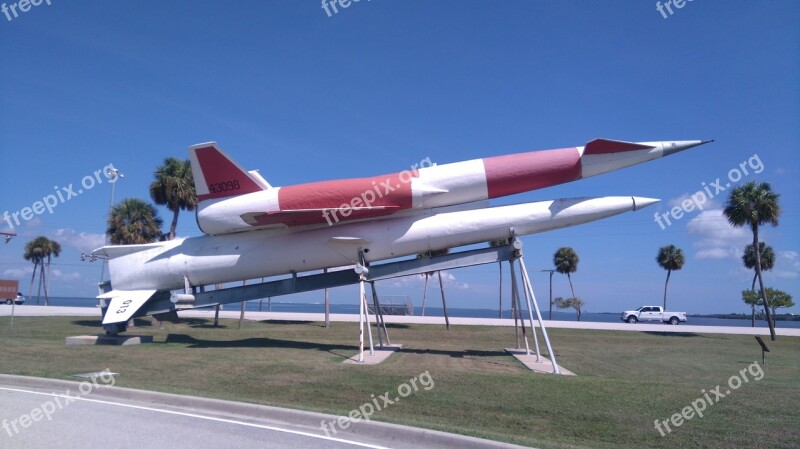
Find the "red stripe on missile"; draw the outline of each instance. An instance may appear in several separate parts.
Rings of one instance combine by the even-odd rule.
[[[493,198],[515,194],[580,179],[581,175],[580,156],[576,147],[563,149],[531,152],[487,158],[483,159],[487,179],[488,197]]]
[[[595,139],[586,144],[583,154],[585,155],[596,154],[605,154],[655,148],[655,147],[632,142],[620,141],[605,139]]]
[[[336,222],[389,215],[412,207],[411,177],[416,177],[395,173],[376,177],[317,182],[299,185],[282,187],[278,192],[279,206],[282,211],[313,210],[329,210],[328,218],[318,211],[308,212],[293,212],[283,213],[279,212],[255,217],[259,225],[274,224],[278,223],[290,226],[324,223],[328,221]],[[362,208],[354,211],[353,208]]]

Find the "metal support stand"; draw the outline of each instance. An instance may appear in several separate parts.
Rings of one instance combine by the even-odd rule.
[[[511,261],[510,270],[512,285],[512,300],[514,303],[517,311],[517,315],[521,317],[521,306],[517,282],[517,278],[513,261]],[[522,338],[525,344],[526,355],[530,355],[530,351],[527,337],[525,324],[523,319],[520,319],[521,322]],[[519,339],[517,333],[517,349],[519,349]],[[515,330],[516,328],[516,317],[515,319]],[[532,326],[532,332],[536,332],[535,331]]]
[[[449,317],[448,316],[447,307],[444,288],[442,279],[441,275],[441,271],[437,271],[440,288],[441,295],[443,304],[443,312],[445,320],[446,326],[446,330],[450,329]]]
[[[531,306],[532,302],[528,292],[529,292],[529,286],[527,282],[525,277],[523,275],[523,291],[526,301],[526,306],[528,311],[529,319],[529,323],[532,330],[533,337],[535,349],[536,358],[536,362],[541,363],[541,354],[538,339],[533,322],[533,312]],[[520,265],[522,269],[524,266],[520,258]]]
[[[370,355],[374,355],[374,351],[373,338],[371,329],[371,325],[369,317],[369,310],[368,306],[366,292],[366,288],[364,291],[363,302],[365,323],[367,330],[369,341],[369,351]],[[377,316],[376,318],[376,329],[378,329]]]
[[[369,347],[370,355],[374,355],[374,349],[370,323],[369,322],[369,313],[367,305],[365,283],[370,270],[367,267],[363,253],[359,252],[359,258],[360,264],[357,264],[354,270],[359,277],[359,357],[358,362],[364,363],[364,325],[366,324],[369,337]],[[376,328],[377,326],[377,317],[376,319]]]
[[[530,311],[531,304],[533,305],[542,333],[553,367],[555,374],[561,374],[561,373],[556,360],[556,356],[552,348],[550,340],[545,326],[543,322],[538,304],[535,297],[530,279],[527,272],[521,250],[522,242],[514,239],[515,243],[514,244],[518,249],[519,259],[523,280],[524,286],[528,291],[530,302],[528,306]]]
[[[516,294],[513,286],[516,278],[513,273],[514,268],[513,267],[514,260],[512,258],[509,263],[511,273],[512,283],[511,313],[514,320],[515,339],[516,343],[516,349],[520,349],[520,340],[519,333],[518,316],[517,303],[515,299]]]
[[[365,278],[362,274],[359,284],[359,358],[358,362],[364,362],[364,299],[365,293],[364,282]],[[358,271],[358,265],[355,270]]]
[[[372,292],[374,308],[376,312],[376,316],[378,323],[378,328],[379,346],[383,349],[383,345],[381,333],[381,328],[383,331],[383,336],[385,336],[387,345],[391,345],[387,330],[383,313],[376,290],[374,281],[371,281],[370,284]]]

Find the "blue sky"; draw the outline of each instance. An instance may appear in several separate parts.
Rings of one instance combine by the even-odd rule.
[[[670,280],[669,307],[693,313],[747,311],[739,296],[753,276],[741,266],[740,253],[750,238],[747,231],[731,229],[719,215],[726,193],[662,230],[652,217],[720,178],[722,185],[741,162],[758,161],[764,170],[752,170],[739,181],[769,181],[780,195],[783,212],[779,227],[763,229],[762,236],[780,254],[774,271],[766,275],[767,284],[790,292],[800,304],[800,241],[798,237],[798,142],[800,138],[800,11],[794,2],[688,2],[665,20],[652,2],[424,1],[362,0],[328,17],[319,1],[159,2],[50,1],[8,20],[0,14],[1,87],[0,124],[2,211],[16,212],[111,163],[126,176],[116,184],[116,198],[146,197],[154,168],[167,156],[186,157],[187,146],[214,139],[248,169],[258,168],[270,184],[281,185],[399,171],[426,157],[440,163],[525,151],[581,145],[596,137],[637,141],[717,139],[713,144],[610,174],[503,199],[500,204],[579,196],[634,195],[664,199],[660,205],[600,222],[524,238],[527,261],[541,301],[547,294],[547,275],[537,270],[552,267],[552,254],[560,246],[572,246],[582,258],[573,282],[588,311],[615,311],[661,301],[666,272],[653,261],[659,247],[673,243],[685,251],[687,262]],[[20,236],[0,248],[0,275],[20,279],[25,293],[31,268],[22,258],[24,243],[41,234],[60,241],[65,250],[53,265],[52,292],[59,296],[94,296],[100,265],[79,262],[79,254],[101,243],[111,186],[105,181],[14,228]],[[449,272],[450,307],[497,307],[497,265]],[[381,294],[406,294],[421,302],[422,280],[407,279],[383,284]],[[199,235],[192,213],[183,213],[177,230],[180,236]],[[334,289],[333,302],[356,302],[353,288]],[[555,295],[567,295],[567,279],[554,277]],[[322,294],[308,294],[293,300],[319,300]]]

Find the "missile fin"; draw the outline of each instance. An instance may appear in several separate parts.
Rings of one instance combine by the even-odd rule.
[[[103,318],[103,324],[109,324],[126,322],[155,294],[157,290],[132,290],[128,291],[120,290],[113,290],[96,297],[99,299],[105,299],[112,298],[109,306]]]
[[[596,154],[603,154],[624,152],[629,151],[651,149],[656,147],[633,142],[604,139],[594,139],[586,144],[583,154],[585,155]]]

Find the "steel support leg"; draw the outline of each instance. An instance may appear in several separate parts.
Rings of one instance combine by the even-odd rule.
[[[552,362],[555,374],[560,374],[560,370],[557,363],[555,354],[552,348],[546,328],[543,322],[538,304],[536,300],[528,274],[522,257],[519,258],[523,279],[528,289],[544,339],[549,354]]]
[[[521,324],[522,336],[525,346],[526,355],[530,355],[530,351],[526,333],[526,329],[524,321],[521,316],[521,308],[520,297],[518,289],[518,283],[513,261],[512,259],[510,267],[511,267],[510,272],[512,283],[513,300],[515,301],[517,313],[520,317]],[[517,342],[517,348],[519,348],[519,339]],[[515,322],[516,325],[516,319]]]
[[[534,325],[533,320],[533,316],[532,303],[530,297],[528,293],[528,283],[523,275],[523,291],[526,301],[526,306],[528,310],[529,320],[530,327],[533,335],[534,344],[536,356],[536,361],[541,363],[541,354],[538,339]],[[521,266],[522,266],[522,260],[518,259]]]
[[[376,290],[374,281],[370,283],[372,291],[373,299],[374,306],[379,320],[379,327],[378,331],[379,341],[381,348],[383,347],[381,336],[381,328],[386,339],[386,344],[391,345],[386,326],[384,317]]]
[[[366,326],[368,335],[369,343],[369,351],[370,355],[374,355],[374,351],[373,338],[371,330],[371,324],[369,318],[369,312],[366,293],[366,289],[364,287],[362,299],[364,314],[364,322]],[[376,329],[377,327],[377,316],[376,318]]]

